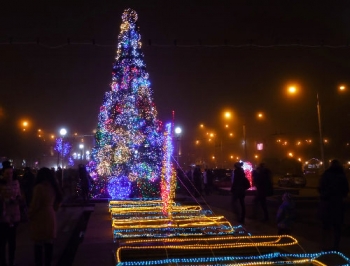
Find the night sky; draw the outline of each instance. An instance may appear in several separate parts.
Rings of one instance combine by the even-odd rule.
[[[139,15],[138,23],[143,44],[143,51],[160,120],[164,122],[171,121],[174,109],[176,124],[183,126],[184,138],[190,140],[196,137],[194,133],[199,124],[203,123],[211,128],[220,128],[222,112],[226,107],[235,112],[234,129],[238,137],[242,123],[247,124],[247,137],[255,138],[280,133],[292,136],[317,136],[316,92],[320,95],[324,136],[341,145],[350,140],[349,91],[340,96],[336,89],[341,83],[350,86],[350,1],[199,1],[195,0],[179,1],[116,1],[25,1],[3,2],[0,11],[0,97],[1,155],[5,155],[10,145],[16,145],[15,132],[18,128],[18,121],[23,118],[31,119],[34,128],[40,128],[47,132],[57,134],[60,127],[66,126],[71,133],[90,134],[97,127],[97,118],[104,94],[109,88],[122,13],[125,8],[133,8]],[[293,100],[283,93],[290,83],[298,83],[302,92]],[[265,113],[265,120],[258,123],[255,117],[257,110]]]

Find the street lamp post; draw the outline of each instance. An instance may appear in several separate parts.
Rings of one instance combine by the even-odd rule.
[[[243,124],[243,140],[244,150],[244,154],[245,158],[243,159],[247,160],[247,151],[246,136],[246,126],[247,125]]]
[[[319,99],[319,95],[318,93],[316,94],[317,100],[317,108],[318,122],[319,132],[320,144],[320,148],[322,164],[322,170],[324,170],[325,159],[324,156],[324,145],[322,132],[321,115],[321,109]]]
[[[62,137],[61,146],[62,144],[61,149],[61,154],[62,170],[61,168],[62,172],[62,183],[63,181],[63,172],[64,156],[64,137],[67,133],[67,130],[64,128],[60,129],[60,132],[59,132]]]
[[[79,147],[81,151],[81,162],[83,162],[84,152],[84,144],[79,144]]]
[[[175,129],[176,139],[177,140],[176,143],[176,158],[178,166],[180,166],[180,158],[181,154],[180,139],[182,131],[183,130],[179,127],[176,127]]]
[[[316,92],[317,110],[318,125],[319,137],[320,147],[321,159],[322,163],[321,166],[321,170],[325,171],[324,170],[325,159],[324,154],[324,143],[322,131],[321,112],[321,108],[319,98],[319,94],[320,93]],[[294,86],[292,86],[288,88],[288,90],[290,94],[294,94],[297,93],[297,88]]]

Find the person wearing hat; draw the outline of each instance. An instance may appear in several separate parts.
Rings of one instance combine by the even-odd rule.
[[[0,266],[10,265],[10,266],[14,265],[15,254],[16,246],[16,233],[18,224],[20,220],[20,207],[19,207],[21,198],[20,187],[18,180],[13,180],[13,168],[10,162],[7,161],[2,163],[3,167],[2,171],[3,177],[3,183],[0,184],[0,202],[2,202],[2,211],[0,215]],[[8,258],[9,264],[6,264],[6,247],[8,244]]]

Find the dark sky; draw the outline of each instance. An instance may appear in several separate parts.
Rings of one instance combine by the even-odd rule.
[[[316,91],[320,94],[324,132],[325,137],[342,136],[342,142],[349,134],[349,104],[350,94],[337,95],[338,84],[350,84],[349,70],[350,64],[350,1],[252,1],[199,1],[195,0],[179,1],[80,0],[76,1],[22,1],[3,2],[0,11],[0,85],[1,129],[2,133],[11,131],[11,123],[25,117],[31,118],[36,127],[55,134],[62,125],[68,127],[69,131],[90,134],[97,124],[97,117],[104,94],[109,88],[122,11],[129,7],[137,11],[145,58],[160,119],[165,122],[171,121],[171,111],[175,110],[176,122],[184,127],[184,134],[192,135],[192,131],[200,122],[215,128],[225,107],[235,111],[237,124],[247,123],[247,135],[267,135],[279,132],[294,135],[314,135],[317,130]],[[294,100],[288,99],[282,92],[289,82],[298,82],[303,92]],[[254,116],[256,111],[264,111],[266,118],[263,125],[257,125]],[[67,38],[71,44],[67,46]],[[93,38],[96,45],[92,45]]]

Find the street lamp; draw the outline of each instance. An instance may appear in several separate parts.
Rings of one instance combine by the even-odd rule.
[[[320,147],[321,159],[321,167],[323,171],[324,169],[325,158],[324,155],[324,146],[322,130],[321,110],[321,108],[319,98],[319,93],[317,92],[316,91],[317,111],[318,124],[319,136]],[[297,93],[297,89],[295,86],[291,86],[287,89],[290,94],[294,94]]]
[[[84,152],[84,144],[79,144],[79,147],[81,151],[81,162],[83,162]]]
[[[321,108],[319,100],[319,95],[317,91],[316,95],[317,101],[317,107],[318,125],[319,129],[320,147],[321,157],[322,163],[321,168],[322,166],[322,170],[324,170],[325,159],[324,156],[324,145],[322,132],[321,115]]]
[[[242,142],[244,154],[244,160],[248,160],[247,149],[246,129],[246,122],[244,117],[243,119],[242,130],[243,136],[243,140]],[[235,117],[233,112],[231,111],[225,111],[223,114],[225,120],[231,120],[233,116],[234,117]],[[263,118],[263,114],[261,113],[259,113],[258,116],[260,119]]]
[[[244,122],[243,127],[243,140],[244,150],[244,154],[245,158],[243,159],[247,160],[247,151],[246,136],[246,126]]]
[[[182,131],[181,127],[177,127],[175,128],[176,140],[177,140],[176,145],[177,146],[176,149],[176,155],[177,165],[180,166],[180,158],[181,154],[180,139]]]
[[[61,157],[62,167],[62,183],[63,181],[63,171],[64,155],[64,137],[67,133],[67,130],[64,128],[60,129],[60,132],[59,132],[62,137],[61,146],[61,151],[62,159]]]
[[[23,131],[27,131],[26,130],[28,126],[28,121],[23,121],[22,126],[23,127]]]

